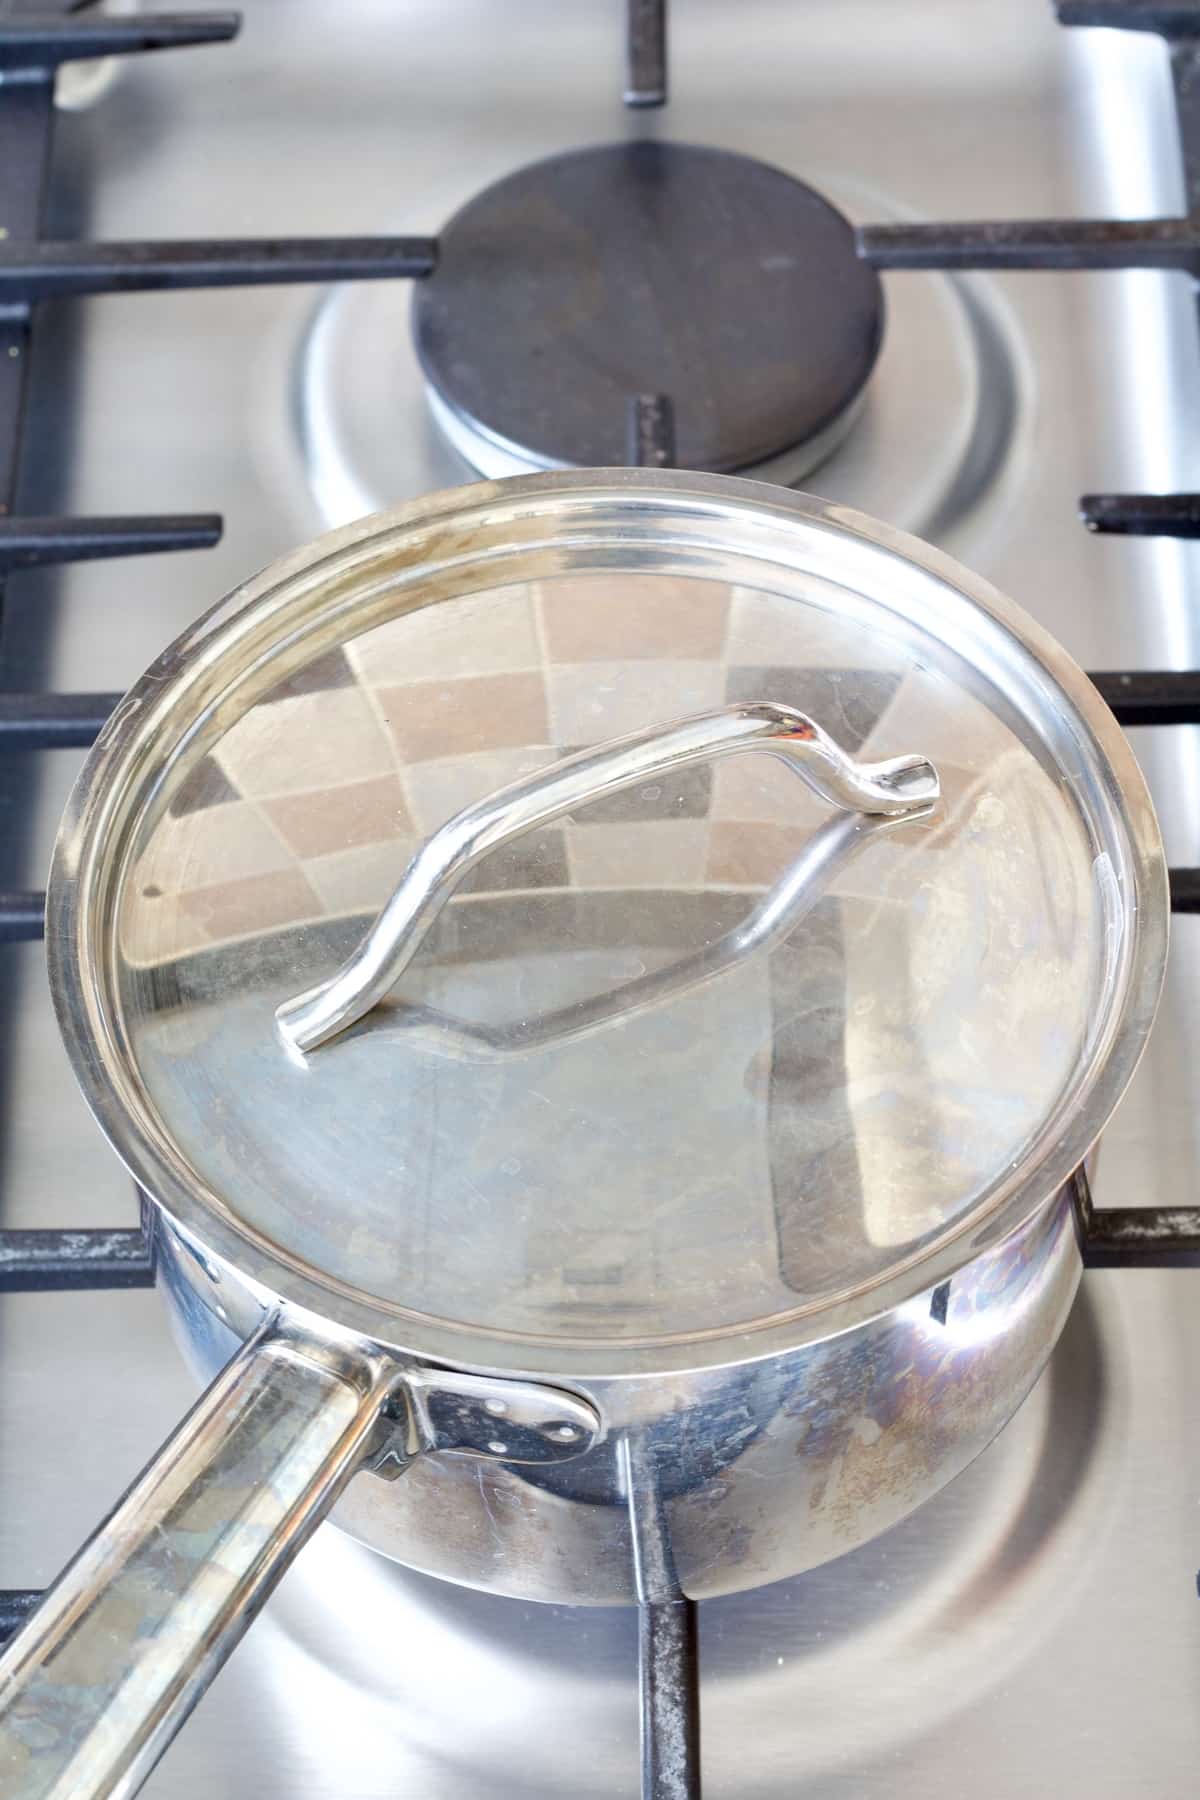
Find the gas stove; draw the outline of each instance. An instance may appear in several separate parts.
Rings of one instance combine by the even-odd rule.
[[[44,216],[28,145],[45,143],[46,80],[67,15],[0,3],[0,49],[28,78],[0,90],[0,414],[30,367],[16,497],[0,444],[0,563],[7,571],[0,662],[0,1213],[7,1291],[0,1306],[0,1577],[10,1624],[89,1532],[195,1395],[148,1281],[135,1196],[78,1100],[50,1012],[35,898],[79,755],[121,690],[168,640],[252,569],[332,523],[475,475],[596,460],[672,461],[796,481],[938,542],[1010,593],[1101,678],[1151,781],[1172,865],[1177,916],[1165,1002],[1149,1053],[1091,1171],[1098,1216],[1091,1256],[1094,1266],[1045,1378],[991,1451],[889,1536],[808,1576],[700,1608],[704,1791],[711,1795],[1181,1794],[1196,1767],[1200,1449],[1188,1371],[1200,1358],[1196,1274],[1166,1266],[1196,1253],[1196,1044],[1200,677],[1196,610],[1200,379],[1193,282],[1200,260],[1184,227],[1063,227],[1062,220],[1159,220],[1186,213],[1196,182],[1190,90],[1200,7],[1098,1],[976,0],[678,2],[665,61],[652,5],[634,3],[628,66],[617,7],[470,0],[250,5],[243,20],[69,14],[76,55],[124,54],[63,69]],[[382,1561],[330,1529],[320,1532],[143,1791],[152,1796],[633,1795],[639,1788],[635,1612],[539,1607],[456,1588]],[[1032,220],[1043,226],[945,227],[942,220]]]

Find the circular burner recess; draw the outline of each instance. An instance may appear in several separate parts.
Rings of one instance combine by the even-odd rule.
[[[458,448],[486,472],[502,472],[507,458],[525,466],[616,465],[625,462],[626,403],[633,394],[667,393],[674,405],[677,462],[684,467],[726,472],[781,461],[792,480],[829,453],[847,427],[880,348],[884,311],[880,278],[856,256],[851,226],[813,189],[767,164],[721,150],[637,141],[561,155],[520,170],[478,194],[452,218],[441,236],[438,267],[414,292],[416,346],[439,418]]]

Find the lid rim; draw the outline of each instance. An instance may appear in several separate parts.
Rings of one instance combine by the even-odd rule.
[[[933,1289],[985,1247],[1015,1232],[1056,1195],[1090,1149],[1140,1060],[1162,984],[1168,925],[1166,867],[1148,793],[1124,736],[1093,685],[1040,626],[944,554],[849,509],[751,481],[670,471],[556,472],[451,490],[341,529],[263,571],[212,610],[159,658],[118,708],[90,755],[73,792],[55,850],[47,899],[47,957],[56,1010],[76,1076],[101,1127],[133,1175],[186,1237],[193,1237],[238,1277],[347,1329],[406,1353],[478,1368],[598,1378],[709,1368],[758,1359],[833,1336]],[[1081,1101],[1020,1182],[1002,1183],[924,1246],[848,1292],[808,1303],[758,1324],[714,1327],[655,1340],[573,1340],[428,1320],[318,1275],[229,1212],[141,1114],[103,997],[114,990],[112,965],[104,965],[104,898],[119,892],[121,876],[104,856],[123,804],[126,824],[145,807],[144,765],[156,735],[206,666],[210,671],[256,636],[264,643],[281,610],[336,572],[347,606],[362,598],[361,574],[378,559],[381,545],[413,532],[426,547],[419,564],[429,569],[428,541],[446,520],[458,522],[442,543],[451,554],[481,510],[499,509],[510,521],[536,518],[565,501],[583,506],[591,496],[642,509],[671,505],[681,518],[747,512],[825,527],[919,568],[999,625],[1041,666],[1049,691],[1067,702],[1110,785],[1109,797],[1131,851],[1122,870],[1130,940],[1128,975],[1106,1048]]]

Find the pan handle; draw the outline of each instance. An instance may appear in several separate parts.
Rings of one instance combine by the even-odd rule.
[[[378,1420],[397,1375],[285,1333],[270,1323],[232,1359],[90,1542],[71,1563],[0,1661],[0,1792],[27,1800],[93,1800],[134,1794],[231,1652],[251,1619],[373,1446]]]
[[[400,882],[358,947],[331,977],[280,1005],[276,1017],[283,1038],[299,1051],[311,1051],[365,1015],[387,994],[415,953],[453,891],[476,863],[504,843],[586,804],[658,774],[756,748],[784,760],[816,792],[833,805],[865,814],[897,818],[927,810],[940,794],[937,773],[925,757],[913,754],[874,763],[858,763],[806,715],[784,705],[760,701],[678,720],[581,751],[500,790],[459,812],[434,834],[411,861]]]

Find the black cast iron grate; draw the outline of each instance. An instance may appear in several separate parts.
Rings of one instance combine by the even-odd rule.
[[[1152,32],[1164,38],[1169,50],[1187,205],[1184,216],[1135,220],[1066,219],[885,225],[864,227],[858,232],[860,254],[879,269],[1090,270],[1155,269],[1182,271],[1200,280],[1200,0],[1056,0],[1055,11],[1061,24]],[[1087,494],[1080,500],[1081,516],[1090,530],[1107,533],[1195,538],[1200,536],[1200,493],[1151,494]]]
[[[1184,216],[1131,221],[1063,219],[863,226],[857,234],[860,254],[879,269],[1008,270],[1106,270],[1148,268],[1184,271],[1200,281],[1200,0],[1054,0],[1061,24],[1153,32],[1165,38],[1169,51],[1187,208]],[[1105,672],[1091,676],[1120,722],[1126,726],[1195,724],[1200,721],[1200,679],[1194,671]],[[1081,496],[1080,513],[1086,527],[1101,534],[1200,538],[1200,493],[1136,494],[1100,493]],[[1186,913],[1200,912],[1200,868],[1192,866],[1170,870],[1172,911]]]

